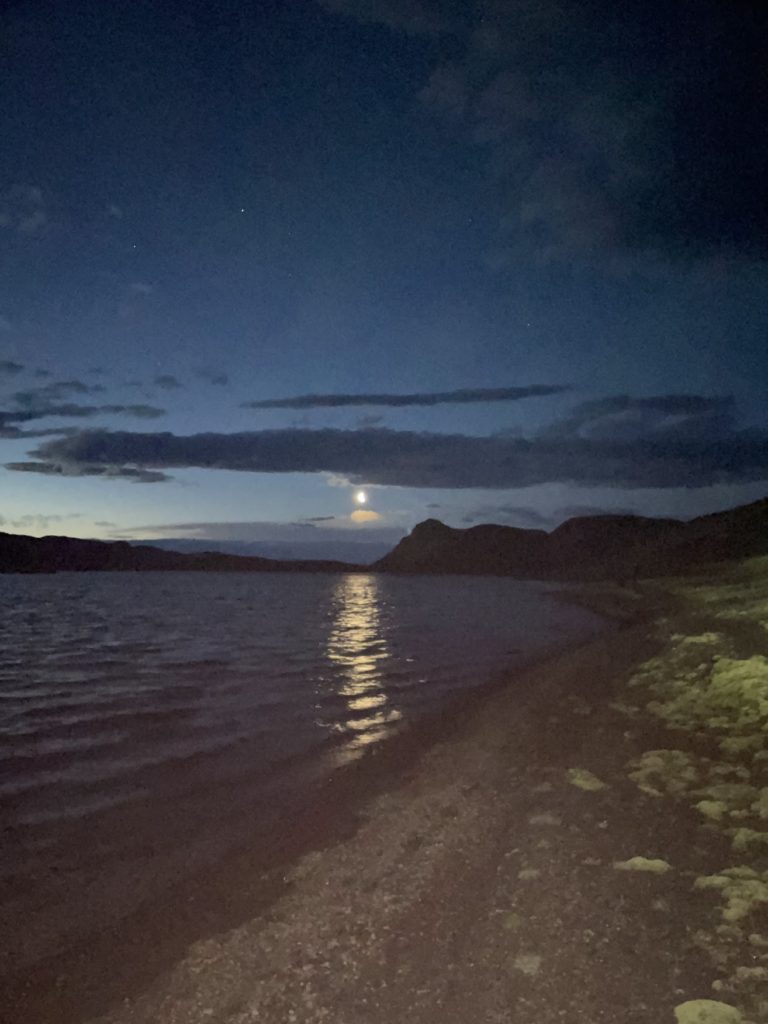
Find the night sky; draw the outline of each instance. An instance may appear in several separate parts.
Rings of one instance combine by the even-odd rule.
[[[123,539],[183,538],[282,555],[376,556],[420,520],[433,516],[456,526],[486,521],[549,528],[571,515],[613,510],[691,517],[768,494],[768,90],[763,64],[768,48],[768,7],[762,2],[617,3],[558,0],[297,0],[242,2],[58,0],[12,4],[2,16],[0,131],[0,530]]]

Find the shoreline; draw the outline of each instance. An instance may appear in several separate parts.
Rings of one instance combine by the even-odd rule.
[[[365,976],[393,954],[382,955],[379,945],[399,938],[387,918],[424,898],[418,892],[436,868],[473,876],[485,860],[485,840],[497,847],[500,820],[518,811],[523,822],[549,797],[530,796],[537,783],[526,786],[522,809],[498,805],[479,830],[479,819],[488,808],[487,791],[498,794],[499,776],[508,777],[513,765],[523,778],[530,774],[528,758],[547,759],[547,776],[567,752],[566,737],[548,738],[540,726],[561,697],[574,696],[573,713],[582,728],[588,720],[572,681],[593,669],[609,674],[619,661],[634,660],[650,651],[645,620],[628,624],[620,617],[620,626],[547,657],[465,701],[465,717],[453,710],[431,724],[432,736],[426,749],[422,737],[403,762],[403,752],[393,749],[400,736],[388,742],[389,751],[374,756],[399,760],[398,776],[379,774],[380,791],[365,790],[353,829],[288,865],[283,892],[263,912],[229,933],[199,941],[172,971],[131,1003],[97,1018],[100,1024],[136,1024],[140,1022],[265,1021],[332,1021],[336,1024],[397,1019],[398,1012],[431,1022],[432,1009],[386,1003],[374,1012]],[[463,904],[467,894],[447,882],[441,888]],[[515,736],[508,735],[509,718],[516,719]],[[426,934],[419,945],[424,953],[431,942]],[[441,959],[432,968],[444,972]],[[243,999],[252,1006],[236,1006]]]
[[[94,1024],[270,1024],[284,1021],[383,1024],[399,1019],[458,1024],[534,1019],[541,1024],[672,1023],[674,1007],[702,1008],[700,1001],[725,1000],[726,1012],[746,1005],[750,1016],[712,1017],[712,1023],[768,1021],[768,1005],[758,999],[768,977],[768,860],[752,850],[734,855],[734,830],[717,829],[695,802],[708,772],[748,772],[739,761],[713,762],[708,737],[627,704],[627,695],[653,664],[661,665],[660,680],[670,679],[669,636],[712,628],[712,611],[696,590],[701,582],[647,581],[624,601],[612,588],[578,588],[562,596],[611,617],[614,626],[464,696],[428,723],[417,724],[329,782],[313,810],[326,841],[312,845],[312,820],[296,839],[295,856],[254,882],[254,864],[247,854],[229,883],[231,920],[212,920],[167,970],[132,986],[135,994],[79,1017],[57,1000],[47,1018],[27,1005],[18,1020],[90,1021]],[[745,879],[758,895],[747,907],[750,931],[721,924],[720,893]],[[629,768],[668,748],[696,772],[658,782]],[[205,918],[205,892],[189,914]],[[760,907],[760,870],[766,871],[765,908]],[[272,885],[269,898],[257,906],[252,897]],[[768,576],[763,567],[760,583],[768,599]]]
[[[174,970],[136,1000],[99,1019],[101,1024],[317,1022],[383,1024],[402,1019],[434,1024],[503,1024],[518,1019],[547,1024],[654,1024],[675,1019],[681,1024],[755,1024],[768,1019],[768,854],[737,850],[740,830],[715,828],[696,802],[705,781],[730,776],[768,783],[762,761],[753,777],[736,755],[720,762],[710,757],[712,742],[694,722],[663,718],[678,698],[674,694],[642,710],[625,704],[628,691],[642,702],[664,687],[679,688],[674,650],[681,628],[695,648],[699,630],[711,628],[713,609],[693,584],[656,580],[643,588],[644,600],[631,617],[619,609],[620,627],[529,668],[451,724],[400,783],[369,801],[358,827],[345,841],[307,855],[287,872],[288,889],[264,917],[197,944]],[[746,634],[739,616],[768,606],[768,574],[761,565],[758,590],[735,615],[744,658],[753,663],[754,630]],[[718,606],[724,636],[735,618],[728,588]],[[651,774],[664,751],[686,772]],[[644,683],[650,666],[660,667],[654,692]],[[759,641],[768,652],[764,626]]]
[[[532,668],[591,642],[587,639],[563,642],[523,658],[511,669],[498,673],[482,684],[453,696],[442,708],[431,711],[398,730],[359,759],[334,769],[325,780],[310,782],[293,809],[293,825],[258,845],[251,841],[214,864],[203,867],[169,890],[164,898],[123,918],[116,929],[108,928],[70,944],[61,954],[40,959],[19,969],[4,967],[0,984],[0,1016],[13,1022],[76,1024],[108,1012],[109,1008],[151,986],[183,958],[190,945],[264,915],[291,888],[286,870],[317,850],[333,850],[354,836],[369,807],[379,796],[405,783],[433,745],[450,741],[495,693],[520,686]],[[616,626],[604,615],[607,631]]]
[[[77,1024],[95,1017],[151,985],[183,957],[189,945],[223,931],[228,931],[265,913],[289,889],[284,870],[312,851],[334,848],[352,837],[370,802],[405,781],[432,744],[451,738],[494,691],[513,686],[535,665],[547,662],[567,649],[590,641],[586,640],[563,641],[518,659],[513,668],[498,672],[483,683],[454,695],[443,706],[405,724],[357,760],[325,769],[323,778],[309,778],[291,804],[292,825],[276,829],[260,842],[252,830],[223,856],[194,870],[148,906],[143,905],[119,920],[117,926],[99,929],[73,941],[56,954],[30,957],[27,963],[14,952],[13,933],[3,928],[5,953],[0,956],[0,1019]],[[280,816],[288,816],[282,802]],[[603,614],[607,629],[614,628]]]

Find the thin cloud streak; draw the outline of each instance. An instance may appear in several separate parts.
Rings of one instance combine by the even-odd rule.
[[[74,418],[91,418],[98,415],[107,414],[126,415],[144,419],[156,419],[165,415],[166,410],[145,404],[124,405],[114,404],[87,406],[74,403],[61,403],[11,410],[0,410],[0,429],[10,424],[25,423],[51,417]]]
[[[100,465],[91,466],[45,463],[12,462],[6,464],[5,468],[13,471],[30,472],[49,476],[70,477],[100,477],[110,479],[126,479],[133,482],[150,483],[165,482],[172,478],[162,472],[132,467]]]
[[[382,406],[395,407],[418,406],[433,406],[443,404],[467,404],[493,402],[516,401],[533,397],[544,397],[558,394],[572,390],[567,386],[534,385],[525,387],[461,389],[445,392],[428,392],[404,394],[378,393],[354,394],[310,394],[286,398],[272,399],[242,403],[242,407],[256,409],[292,409],[331,408],[357,406]]]
[[[158,387],[165,390],[175,390],[181,388],[181,384],[175,376],[168,374],[162,374],[154,378],[154,384]]]
[[[53,382],[46,385],[17,392],[12,396],[14,401],[18,404],[26,407],[45,406],[51,403],[63,401],[73,395],[92,395],[105,393],[106,389],[102,384],[89,384],[77,379]]]

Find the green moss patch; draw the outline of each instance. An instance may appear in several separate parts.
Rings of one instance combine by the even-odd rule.
[[[735,657],[731,646],[722,634],[709,633],[690,637],[673,635],[664,654],[647,662],[633,677],[630,685],[647,687],[652,696],[647,708],[672,727],[688,731],[717,733],[729,741],[728,752],[762,746],[758,738],[768,724],[768,658],[758,654],[744,659]]]
[[[672,866],[666,861],[662,859],[651,859],[641,856],[636,856],[624,861],[618,861],[613,863],[614,870],[662,874],[673,870]]]
[[[649,750],[629,763],[629,778],[635,782],[642,791],[655,796],[669,795],[680,796],[686,793],[701,780],[694,758],[681,750],[671,749]]]
[[[696,889],[716,890],[724,904],[721,915],[724,922],[731,923],[741,921],[761,906],[768,904],[768,872],[761,873],[746,865],[723,869],[719,874],[698,877],[694,883]]]
[[[582,768],[571,768],[567,772],[568,781],[574,786],[586,792],[596,792],[608,788],[607,784],[590,771]]]
[[[732,839],[732,844],[734,851],[741,852],[748,850],[752,848],[768,847],[768,832],[764,831],[759,831],[746,827],[738,827],[740,828],[729,829],[728,832]]]
[[[742,1024],[744,1018],[740,1011],[734,1007],[714,1000],[702,999],[689,1001],[678,1005],[674,1010],[677,1024]]]

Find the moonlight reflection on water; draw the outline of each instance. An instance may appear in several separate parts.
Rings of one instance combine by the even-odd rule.
[[[382,634],[380,620],[380,581],[375,575],[348,575],[339,579],[333,597],[335,616],[328,640],[327,657],[341,670],[342,684],[339,691],[347,703],[350,715],[347,722],[337,724],[338,729],[349,734],[349,739],[338,752],[339,761],[346,762],[360,755],[364,748],[391,734],[393,724],[402,719],[402,712],[392,705],[382,684],[384,664],[390,657],[386,639]]]

